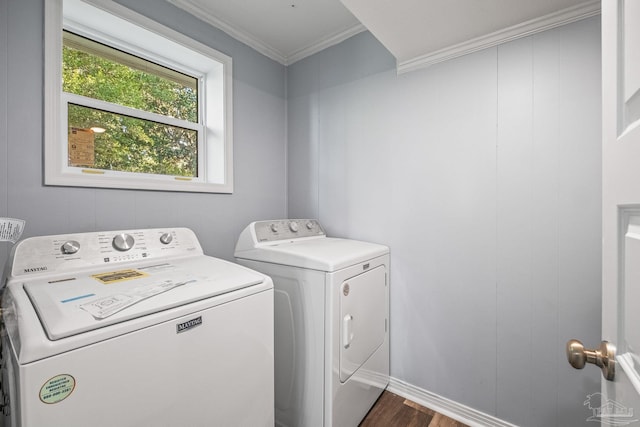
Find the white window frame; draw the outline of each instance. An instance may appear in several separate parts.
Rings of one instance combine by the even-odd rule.
[[[45,185],[53,185],[219,193],[233,193],[232,105],[232,58],[109,0],[46,0],[45,5],[45,127],[44,141]],[[62,33],[64,29],[198,78],[199,109],[202,114],[199,119],[198,158],[198,177],[193,178],[95,169],[68,166],[67,104],[72,103],[100,108],[101,101],[64,93],[62,89]],[[177,119],[174,125],[191,128],[195,126]],[[123,106],[120,113],[127,114],[128,108]],[[153,113],[148,113],[148,119],[153,119]]]

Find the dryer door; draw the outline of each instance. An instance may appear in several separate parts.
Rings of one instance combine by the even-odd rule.
[[[340,289],[340,317],[341,321],[340,340],[340,381],[345,382],[375,351],[384,342],[386,330],[386,269],[383,265],[353,277],[342,282]]]

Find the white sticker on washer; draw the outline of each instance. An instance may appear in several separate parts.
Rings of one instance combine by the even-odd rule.
[[[103,319],[111,316],[141,301],[170,290],[196,281],[192,280],[181,282],[175,282],[172,280],[166,280],[158,284],[143,286],[131,289],[131,291],[126,293],[120,293],[107,296],[82,304],[79,307],[92,315],[95,319]]]
[[[25,226],[25,220],[10,218],[0,218],[0,241],[9,241],[15,243],[19,240],[21,236]]]

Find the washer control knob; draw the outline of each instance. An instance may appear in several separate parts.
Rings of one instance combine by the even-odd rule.
[[[62,254],[69,255],[74,254],[78,252],[80,248],[80,244],[78,241],[72,240],[68,240],[70,241],[67,241],[61,246],[61,250]]]
[[[276,223],[272,223],[270,226],[271,231],[275,233],[278,232],[278,225]]]
[[[160,238],[160,241],[161,243],[166,245],[172,242],[173,238],[172,234],[170,233],[163,233]]]
[[[289,227],[292,232],[298,232],[299,228],[299,226],[297,222],[296,221],[292,221],[289,223]]]
[[[119,251],[127,251],[131,249],[134,245],[135,241],[134,237],[129,234],[125,233],[117,234],[113,239],[112,243],[113,247]]]
[[[308,221],[306,224],[306,228],[309,230],[312,230],[314,227],[314,223],[312,221]]]

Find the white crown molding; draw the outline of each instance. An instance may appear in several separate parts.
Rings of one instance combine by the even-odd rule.
[[[201,20],[223,31],[234,38],[246,44],[266,56],[282,64],[286,65],[286,58],[283,53],[266,44],[261,42],[251,35],[236,28],[201,8],[195,5],[190,0],[168,0],[168,2],[173,4],[179,8],[184,10]]]
[[[311,45],[295,52],[286,58],[286,63],[283,65],[290,65],[308,56],[310,56],[323,50],[329,47],[337,44],[361,32],[366,31],[366,29],[362,24],[358,24],[344,31],[335,34],[324,39],[322,39]]]
[[[417,403],[444,415],[473,427],[518,427],[510,423],[459,403],[407,383],[401,380],[391,377],[387,390],[393,393]]]
[[[195,5],[189,0],[167,0],[177,7],[189,13],[226,33],[237,40],[249,46],[255,50],[281,64],[286,66],[306,57],[316,53],[326,48],[339,43],[367,29],[360,24],[321,40],[313,44],[288,55],[273,47],[259,40],[253,35],[237,28],[223,20]]]
[[[397,73],[400,74],[427,67],[434,64],[517,39],[597,15],[600,13],[600,0],[592,0],[592,1],[575,6],[538,18],[500,30],[484,36],[479,37],[433,52],[397,63]]]

